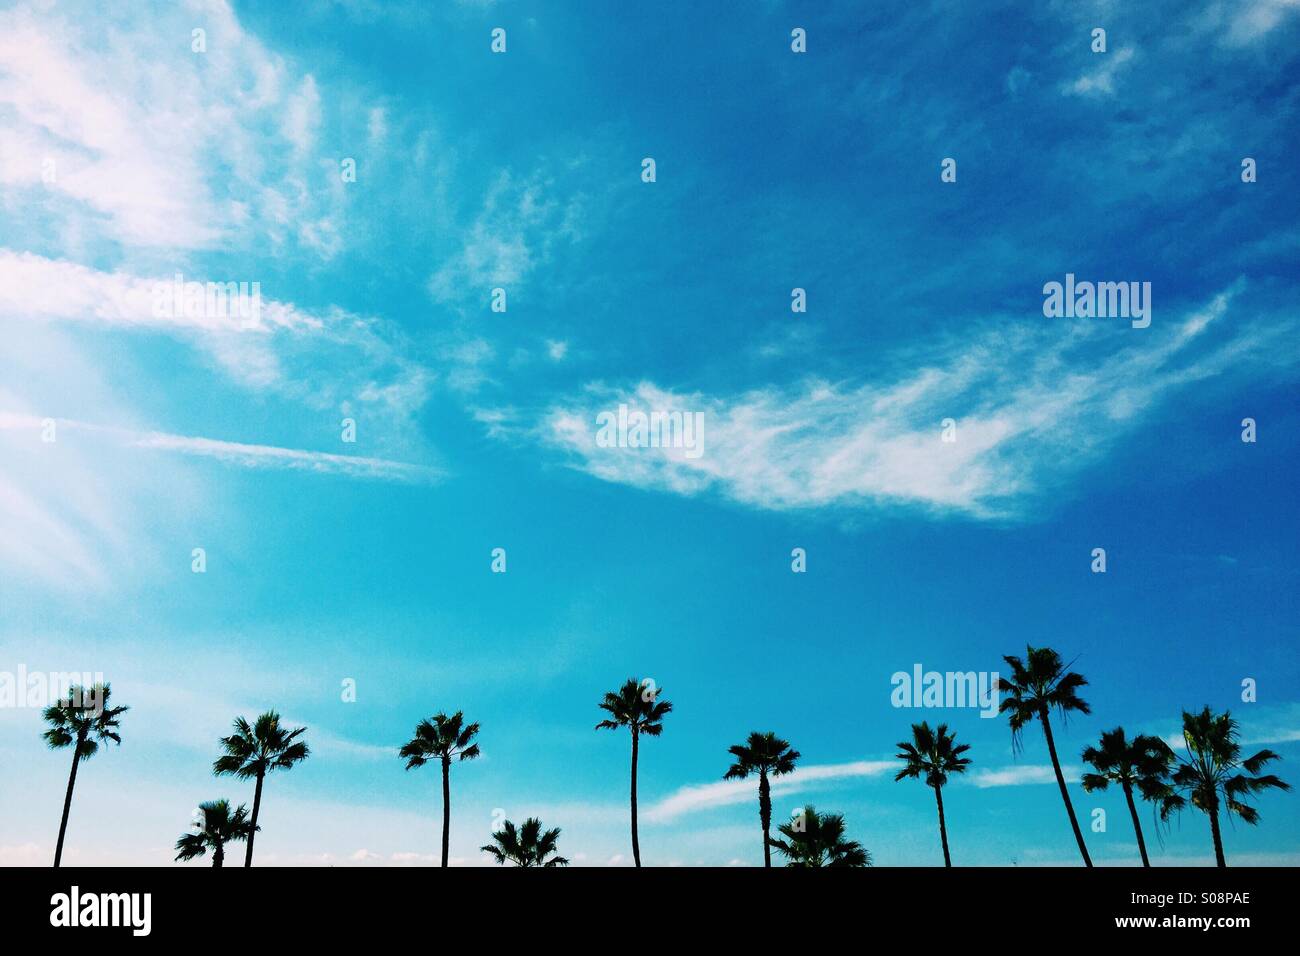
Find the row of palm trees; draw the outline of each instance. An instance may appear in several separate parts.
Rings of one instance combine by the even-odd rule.
[[[1189,806],[1208,815],[1217,866],[1226,866],[1220,827],[1221,812],[1255,825],[1260,816],[1248,799],[1270,789],[1290,790],[1289,784],[1262,770],[1279,756],[1267,748],[1243,759],[1237,722],[1226,712],[1215,714],[1207,706],[1198,713],[1183,712],[1184,759],[1160,738],[1139,734],[1130,740],[1121,726],[1103,733],[1097,745],[1084,748],[1081,759],[1092,768],[1081,777],[1085,792],[1105,790],[1114,783],[1124,792],[1143,866],[1151,866],[1135,798],[1151,802],[1162,824]],[[178,862],[212,853],[213,866],[223,866],[227,844],[245,843],[245,866],[251,866],[265,779],[276,770],[289,770],[310,755],[303,728],[285,728],[278,714],[269,710],[252,723],[237,717],[232,734],[220,739],[221,754],[212,766],[215,774],[255,781],[252,812],[221,799],[201,804],[193,832],[187,832],[175,843]],[[777,830],[785,839],[772,838],[771,780],[793,772],[801,754],[773,732],[752,732],[744,743],[728,748],[732,759],[723,780],[757,779],[764,866],[771,867],[774,848],[794,867],[859,867],[872,865],[869,851],[846,837],[843,817],[807,806]],[[1028,647],[1026,657],[1005,656],[1011,675],[998,681],[999,712],[1008,716],[1014,751],[1020,751],[1024,729],[1036,720],[1041,726],[1067,815],[1085,866],[1092,862],[1071,801],[1057,750],[1050,717],[1092,712],[1078,693],[1088,680],[1068,668],[1054,649]],[[78,766],[109,742],[120,744],[120,716],[129,708],[109,706],[111,691],[107,684],[72,688],[68,698],[45,710],[45,739],[51,748],[73,747],[72,763],[53,865],[60,864]],[[479,723],[467,723],[460,711],[420,720],[411,739],[398,750],[409,771],[436,760],[442,771],[441,866],[448,866],[451,813],[450,771],[452,764],[479,757]],[[634,865],[641,866],[637,802],[638,768],[641,738],[660,736],[672,705],[651,682],[629,679],[597,705],[607,714],[595,728],[630,731],[630,827]],[[924,721],[911,726],[911,740],[897,744],[902,765],[894,780],[918,779],[934,790],[944,865],[952,866],[942,792],[951,775],[964,773],[972,761],[944,723],[933,729]],[[544,829],[540,820],[531,817],[518,826],[506,819],[482,850],[501,864],[548,867],[568,865],[557,851],[560,828]]]

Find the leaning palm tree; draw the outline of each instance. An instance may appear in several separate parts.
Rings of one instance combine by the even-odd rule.
[[[227,843],[250,839],[252,826],[246,805],[241,804],[232,814],[229,801],[225,798],[200,804],[199,809],[203,816],[203,821],[194,832],[182,835],[175,844],[176,853],[175,861],[182,862],[204,856],[209,848],[213,853],[212,867],[223,867],[225,857],[224,848]]]
[[[306,732],[306,728],[286,729],[280,724],[280,715],[272,710],[260,715],[251,727],[244,717],[235,718],[233,735],[221,738],[220,743],[225,753],[213,763],[215,775],[233,774],[243,779],[255,778],[256,782],[250,831],[247,838],[245,867],[250,867],[253,855],[255,833],[259,830],[258,821],[264,780],[267,774],[276,770],[288,770],[309,756],[310,752],[306,742],[296,739]]]
[[[450,717],[441,712],[417,725],[414,737],[400,749],[399,755],[407,759],[406,770],[422,766],[432,758],[439,759],[442,771],[443,817],[441,852],[441,867],[449,866],[450,787],[449,783],[450,767],[453,758],[462,761],[480,756],[479,746],[472,742],[481,727],[478,723],[464,724],[463,712],[458,711]]]
[[[848,867],[860,868],[872,865],[870,853],[857,842],[845,840],[845,827],[842,814],[819,814],[811,804],[803,808],[802,819],[781,825],[778,829],[788,840],[770,840],[771,844],[788,859],[787,867],[805,868]]]
[[[1209,816],[1217,866],[1226,867],[1219,821],[1219,811],[1222,806],[1229,815],[1235,814],[1248,824],[1255,825],[1259,819],[1259,812],[1246,802],[1249,798],[1271,788],[1289,790],[1290,786],[1273,774],[1259,774],[1266,764],[1281,758],[1274,752],[1264,748],[1245,760],[1241,758],[1237,723],[1227,711],[1214,715],[1207,705],[1200,713],[1183,712],[1183,735],[1188,755],[1187,761],[1179,760],[1168,789],[1162,800],[1161,815],[1166,821],[1170,814],[1182,810],[1189,803]]]
[[[913,741],[897,743],[901,751],[895,756],[906,764],[895,776],[895,782],[907,778],[924,779],[926,784],[934,789],[937,803],[939,824],[945,867],[951,867],[942,792],[950,773],[964,773],[971,760],[961,755],[970,749],[968,744],[954,746],[955,734],[949,732],[946,724],[941,724],[934,730],[925,721],[912,725]]]
[[[644,689],[634,678],[629,678],[617,691],[606,693],[599,707],[612,716],[599,722],[595,728],[616,730],[622,727],[629,727],[631,735],[631,764],[630,809],[632,847],[635,866],[641,866],[637,822],[637,784],[639,737],[643,734],[650,737],[660,736],[662,732],[662,718],[673,709],[670,701],[658,699],[659,690]]]
[[[567,867],[569,860],[554,854],[561,831],[558,827],[542,832],[542,823],[536,818],[527,818],[519,829],[509,820],[504,821],[501,830],[493,834],[493,844],[482,846],[481,850],[492,856],[498,864],[513,863],[519,867]]]
[[[120,715],[129,709],[127,706],[109,707],[110,684],[95,684],[88,689],[80,685],[71,685],[66,696],[44,710],[43,718],[51,727],[42,734],[50,749],[73,748],[73,760],[64,802],[54,861],[54,868],[60,864],[79,763],[98,753],[100,743],[112,742],[120,745],[121,739],[118,733]]]
[[[1151,866],[1133,795],[1135,788],[1143,799],[1158,800],[1167,792],[1170,771],[1175,755],[1165,742],[1153,736],[1139,735],[1129,741],[1122,726],[1101,734],[1099,746],[1087,746],[1082,753],[1082,759],[1097,771],[1083,774],[1082,781],[1084,792],[1105,791],[1112,782],[1118,784],[1124,793],[1132,821],[1143,866]]]
[[[792,772],[800,755],[797,751],[792,750],[788,741],[778,738],[771,732],[763,733],[751,732],[745,745],[732,745],[728,751],[737,759],[724,774],[724,780],[744,779],[757,772],[759,778],[759,809],[763,836],[764,866],[771,867],[770,837],[771,805],[769,777],[780,776]]]
[[[1036,648],[1028,646],[1025,660],[1015,656],[1003,656],[1013,673],[1010,680],[1003,678],[998,681],[998,689],[1009,696],[1000,701],[999,713],[1008,713],[1014,748],[1019,749],[1024,727],[1037,718],[1041,723],[1059,788],[1077,844],[1086,866],[1092,865],[1069,795],[1059,762],[1048,713],[1054,709],[1066,716],[1072,711],[1090,714],[1090,706],[1076,694],[1078,689],[1088,683],[1083,676],[1067,670],[1058,653],[1050,648]]]

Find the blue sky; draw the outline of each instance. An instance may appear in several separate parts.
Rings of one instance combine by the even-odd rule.
[[[232,717],[272,707],[308,727],[313,758],[268,784],[257,851],[262,863],[427,864],[438,849],[437,773],[405,770],[395,752],[422,716],[456,708],[482,723],[483,759],[454,768],[452,858],[474,866],[497,811],[562,827],[561,852],[582,865],[626,864],[627,737],[595,732],[598,699],[629,676],[653,678],[675,705],[662,736],[641,751],[642,850],[646,864],[761,863],[752,788],[721,783],[729,744],[773,728],[801,750],[803,770],[777,789],[778,816],[807,801],[836,812],[882,865],[941,863],[931,796],[915,782],[892,783],[891,755],[913,720],[947,721],[972,748],[973,772],[945,796],[956,864],[1077,863],[1040,735],[1014,756],[1006,724],[968,709],[902,710],[889,704],[896,670],[989,671],[1030,642],[1052,644],[1087,677],[1094,713],[1057,729],[1067,769],[1104,728],[1172,735],[1181,708],[1234,708],[1247,741],[1280,751],[1285,780],[1300,757],[1300,672],[1296,663],[1300,340],[1296,309],[1300,10],[1292,2],[957,4],[657,4],[645,9],[574,3],[277,4],[3,5],[0,28],[0,670],[103,672],[128,712],[121,745],[80,772],[65,860],[74,864],[166,863],[197,802],[252,790],[209,773]],[[49,861],[68,767],[41,745],[38,709],[0,708],[0,802],[0,864]],[[260,282],[263,321],[254,327],[153,313],[152,286],[181,272],[188,280]],[[620,405],[703,413],[704,453],[599,447],[595,417]],[[1042,286],[1065,277],[1152,283],[1152,320],[1044,318]],[[1297,863],[1300,833],[1294,795],[1263,798],[1261,826],[1226,830],[1228,862]],[[1121,796],[1074,788],[1077,810],[1110,814],[1088,845],[1099,864],[1137,862]],[[1152,851],[1156,864],[1211,861],[1206,821],[1191,812]],[[807,54],[790,51],[792,28],[807,30]],[[1095,547],[1107,549],[1107,573],[1089,572]],[[1257,420],[1258,442],[1239,440],[1244,417]],[[1092,28],[1107,29],[1107,52],[1091,52]],[[1258,182],[1241,182],[1242,158],[1257,161]],[[807,573],[791,573],[794,547],[807,550]],[[494,27],[506,29],[506,53],[489,51]],[[807,290],[807,313],[790,310],[794,287]],[[945,157],[957,159],[957,182],[940,182]]]

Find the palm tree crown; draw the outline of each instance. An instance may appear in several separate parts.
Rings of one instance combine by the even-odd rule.
[[[214,762],[214,774],[233,774],[243,779],[259,778],[276,769],[290,769],[311,754],[307,744],[297,739],[306,732],[306,728],[287,729],[281,725],[279,713],[270,710],[260,715],[252,726],[244,717],[236,718],[233,725],[235,733],[219,740],[225,753]]]
[[[520,867],[558,867],[567,866],[569,861],[565,858],[555,855],[560,829],[554,828],[543,832],[540,820],[536,818],[527,818],[519,829],[509,820],[504,821],[501,830],[493,834],[493,843],[480,848],[492,856],[499,865],[511,862]]]
[[[43,718],[51,727],[42,734],[50,749],[61,749],[76,744],[75,760],[87,760],[98,752],[100,743],[112,742],[121,745],[119,716],[128,710],[128,706],[108,707],[112,686],[108,684],[96,684],[89,688],[73,685],[65,697],[43,711]]]
[[[1167,792],[1171,764],[1175,758],[1171,749],[1159,738],[1140,734],[1129,741],[1122,726],[1102,733],[1098,746],[1087,746],[1082,753],[1082,759],[1095,770],[1083,774],[1082,782],[1085,792],[1105,791],[1113,782],[1122,789],[1129,809],[1143,866],[1150,866],[1145,840],[1133,797],[1135,788],[1143,799],[1158,800]]]
[[[753,732],[749,736],[745,745],[732,745],[728,750],[736,759],[724,775],[724,779],[744,779],[754,773],[762,773],[779,776],[792,772],[801,754],[792,749],[789,742],[779,738],[772,732],[763,733]]]
[[[924,778],[925,783],[933,788],[945,786],[949,774],[964,773],[972,760],[961,755],[971,748],[968,744],[955,745],[955,733],[949,732],[946,724],[941,724],[933,730],[924,722],[912,725],[913,741],[897,743],[900,750],[896,757],[906,762],[904,768],[896,774],[895,781],[911,778],[916,779]]]
[[[781,825],[778,830],[788,839],[784,840],[771,839],[771,844],[788,859],[787,866],[801,868],[841,867],[864,867],[872,865],[870,853],[857,842],[845,840],[845,827],[842,814],[819,814],[811,804],[803,808],[802,819]]]
[[[629,678],[617,691],[607,692],[598,706],[612,716],[597,723],[596,729],[616,729],[627,727],[635,733],[658,737],[662,732],[662,718],[673,710],[671,702],[660,698],[660,692],[645,689],[633,678]]]
[[[203,816],[203,822],[195,832],[182,835],[175,844],[177,854],[174,860],[182,862],[204,856],[208,849],[213,850],[213,867],[222,867],[224,860],[224,848],[227,843],[246,839],[253,830],[247,807],[242,804],[232,813],[229,801],[225,798],[200,804],[199,809]]]
[[[479,723],[464,724],[464,712],[458,711],[450,716],[440,712],[429,719],[423,720],[417,725],[414,737],[400,749],[400,756],[407,759],[406,770],[422,766],[431,759],[436,758],[449,762],[454,758],[460,761],[477,758],[480,754],[479,746],[473,741],[480,729]]]
[[[1215,715],[1207,705],[1200,713],[1183,712],[1183,736],[1188,756],[1186,760],[1179,760],[1169,787],[1161,799],[1161,815],[1163,820],[1190,804],[1209,815],[1218,866],[1226,866],[1217,812],[1222,807],[1251,826],[1259,822],[1259,811],[1247,802],[1249,798],[1269,789],[1289,790],[1290,786],[1275,775],[1259,773],[1267,764],[1281,758],[1274,752],[1264,748],[1248,758],[1241,758],[1238,723],[1227,711]]]

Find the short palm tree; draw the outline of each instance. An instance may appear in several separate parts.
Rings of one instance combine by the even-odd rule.
[[[1143,799],[1156,800],[1167,792],[1171,765],[1175,758],[1171,748],[1158,738],[1141,734],[1129,741],[1122,726],[1102,733],[1098,746],[1085,747],[1081,758],[1097,772],[1084,773],[1082,782],[1085,792],[1104,791],[1114,782],[1123,790],[1134,828],[1143,867],[1151,866],[1133,795],[1135,788]]]
[[[225,798],[200,804],[199,809],[203,816],[203,823],[192,833],[186,833],[179,838],[175,846],[177,853],[175,860],[181,862],[204,856],[209,848],[213,854],[212,867],[223,867],[225,857],[224,848],[227,843],[248,839],[253,829],[246,805],[241,804],[232,814],[229,802]]]
[[[542,832],[542,823],[536,818],[527,818],[518,830],[510,820],[504,821],[501,830],[493,834],[493,843],[480,848],[492,856],[499,865],[511,862],[520,867],[560,867],[568,865],[568,860],[555,854],[558,838],[561,832],[558,827]]]
[[[1041,723],[1058,785],[1079,850],[1087,867],[1092,865],[1069,795],[1058,757],[1048,713],[1053,709],[1066,716],[1073,711],[1090,714],[1090,706],[1076,694],[1078,689],[1088,683],[1083,676],[1067,670],[1058,653],[1050,648],[1036,648],[1029,646],[1025,660],[1015,656],[1003,657],[1013,672],[1010,680],[1003,678],[998,681],[998,689],[1008,695],[1000,701],[999,713],[1008,713],[1014,748],[1019,748],[1024,727],[1037,718]]]
[[[771,845],[788,859],[787,867],[803,868],[846,867],[866,867],[872,865],[870,853],[857,842],[845,840],[845,827],[842,814],[819,814],[811,804],[803,808],[802,819],[781,825],[778,830],[787,840],[770,840]]]
[[[1246,802],[1251,797],[1269,789],[1289,790],[1290,786],[1273,774],[1259,774],[1267,764],[1281,758],[1274,752],[1264,748],[1245,760],[1241,758],[1237,723],[1227,711],[1214,715],[1208,706],[1196,714],[1183,712],[1183,733],[1188,759],[1179,761],[1161,805],[1162,820],[1189,804],[1209,815],[1217,866],[1226,867],[1219,821],[1219,811],[1221,807],[1230,815],[1235,814],[1248,824],[1257,825],[1259,812]]]
[[[462,761],[477,758],[481,751],[473,740],[480,730],[479,723],[464,724],[463,712],[458,711],[450,717],[441,712],[417,725],[414,737],[400,749],[399,755],[407,759],[406,770],[422,766],[431,759],[438,759],[442,770],[443,816],[441,851],[441,867],[447,867],[449,854],[450,800],[449,774],[452,760]]]
[[[233,735],[221,738],[220,743],[225,753],[214,762],[214,773],[218,775],[233,774],[243,779],[255,778],[256,782],[250,832],[247,837],[245,867],[251,866],[255,834],[259,829],[258,820],[265,776],[276,770],[288,770],[309,756],[310,752],[306,742],[297,739],[306,732],[306,728],[287,729],[281,725],[280,715],[272,710],[260,715],[252,726],[244,717],[235,718]]]
[[[50,749],[73,748],[72,766],[66,791],[54,860],[55,868],[60,864],[79,763],[97,754],[101,743],[111,742],[120,745],[119,717],[130,708],[126,706],[110,707],[110,684],[96,684],[89,688],[78,685],[71,686],[66,696],[43,711],[43,718],[51,727],[42,734]]]
[[[896,774],[895,782],[906,778],[924,779],[925,783],[934,789],[937,803],[939,824],[945,867],[951,867],[942,792],[949,774],[964,773],[971,760],[961,755],[970,749],[968,744],[954,746],[955,734],[949,732],[946,724],[940,724],[934,731],[925,721],[912,725],[913,741],[897,743],[901,751],[895,756],[905,762],[905,767]]]
[[[631,735],[631,764],[630,809],[632,847],[635,867],[641,866],[637,820],[637,786],[639,739],[641,735],[656,737],[662,735],[662,718],[672,710],[672,704],[666,700],[659,700],[659,690],[643,689],[634,678],[630,678],[616,691],[606,693],[599,706],[612,716],[597,723],[596,729],[610,729],[629,728]]]
[[[736,759],[724,775],[724,780],[748,778],[752,774],[758,773],[759,779],[759,807],[763,838],[764,866],[771,867],[770,835],[771,817],[771,801],[769,777],[782,776],[793,771],[800,754],[791,748],[789,742],[777,737],[771,732],[764,733],[754,732],[749,735],[746,744],[730,746],[729,751]]]

